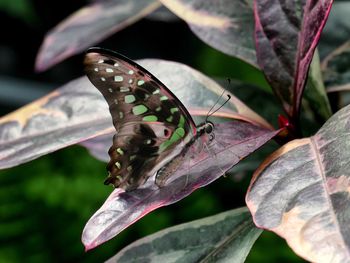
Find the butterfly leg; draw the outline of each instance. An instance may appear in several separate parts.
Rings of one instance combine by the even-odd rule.
[[[226,172],[218,165],[216,164],[220,162],[219,161],[215,152],[214,150],[214,153],[211,151],[208,145],[204,143],[205,148],[207,149],[208,153],[209,154],[213,156],[217,162],[215,164],[216,167],[218,167],[224,177],[225,177]]]

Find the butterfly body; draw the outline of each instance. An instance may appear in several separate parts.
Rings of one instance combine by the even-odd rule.
[[[168,178],[174,173],[175,173],[178,168],[182,163],[186,161],[186,154],[192,145],[199,141],[201,146],[208,144],[212,141],[214,137],[213,132],[214,125],[210,122],[200,124],[197,128],[197,132],[194,137],[192,137],[190,141],[186,144],[180,153],[173,158],[158,170],[156,178],[156,184],[159,186],[163,186]],[[198,148],[197,151],[201,151]]]
[[[92,83],[102,94],[108,103],[116,133],[113,139],[113,144],[109,151],[111,159],[107,167],[109,174],[105,182],[129,191],[140,186],[151,176],[158,172],[156,182],[160,186],[164,184],[167,179],[181,164],[187,151],[199,138],[206,140],[207,135],[212,131],[213,125],[207,122],[196,127],[192,118],[184,106],[168,88],[144,68],[120,54],[105,49],[93,48],[88,50],[84,62],[87,75]]]

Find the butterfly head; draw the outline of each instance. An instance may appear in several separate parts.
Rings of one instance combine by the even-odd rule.
[[[214,128],[214,124],[212,122],[208,121],[204,124],[204,130],[206,134],[211,134],[213,132]]]
[[[210,143],[214,138],[214,125],[212,122],[208,121],[205,122],[198,126],[197,131],[197,137],[201,137],[202,141],[205,143]]]

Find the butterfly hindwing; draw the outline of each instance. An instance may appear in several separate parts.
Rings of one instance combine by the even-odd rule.
[[[107,101],[117,133],[114,137],[112,146],[109,151],[111,159],[107,167],[109,175],[105,182],[129,190],[136,188],[142,184],[164,164],[179,153],[184,144],[190,140],[196,133],[195,125],[187,110],[177,98],[159,80],[146,70],[134,62],[114,52],[108,50],[93,48],[88,51],[85,57],[85,70],[90,80],[101,93]]]

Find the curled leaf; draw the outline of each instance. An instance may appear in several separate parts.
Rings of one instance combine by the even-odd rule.
[[[350,219],[349,195],[350,177],[349,171],[350,167],[350,105],[333,115],[320,130],[313,137],[292,141],[271,155],[254,174],[246,199],[247,204],[253,216],[256,226],[271,230],[287,240],[290,247],[298,254],[307,260],[314,262],[348,262],[350,257],[349,229]]]

